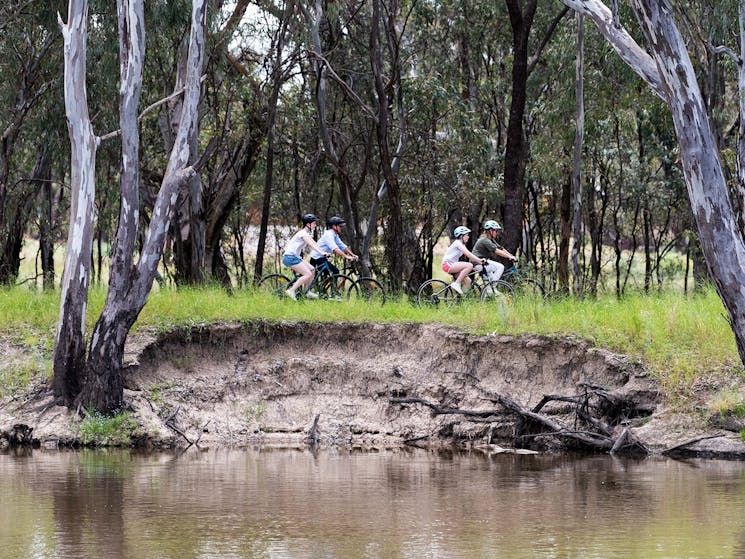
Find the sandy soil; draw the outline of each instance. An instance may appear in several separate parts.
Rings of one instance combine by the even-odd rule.
[[[673,413],[641,364],[576,339],[492,335],[476,336],[435,325],[377,325],[256,322],[187,329],[157,336],[139,334],[128,343],[125,400],[140,425],[141,441],[157,446],[275,445],[296,446],[315,441],[323,445],[340,444],[369,448],[398,446],[402,444],[476,446],[497,451],[514,443],[515,417],[496,413],[488,418],[449,413],[435,413],[435,410],[494,410],[499,407],[489,399],[494,393],[504,395],[530,409],[546,395],[575,396],[588,385],[599,386],[648,410],[615,427],[616,433],[626,427],[653,452],[663,452],[678,446],[681,454],[745,458],[745,445],[738,435],[743,426],[731,418],[715,421],[701,413]],[[0,432],[9,432],[15,423],[33,427],[33,438],[46,447],[75,443],[79,430],[71,412],[54,404],[48,384],[40,382],[24,393],[0,400]],[[567,415],[567,403],[554,402],[540,411],[559,422]],[[0,368],[17,358],[20,350],[0,340]],[[700,396],[703,410],[713,388]],[[417,399],[432,404],[402,403],[402,399]]]

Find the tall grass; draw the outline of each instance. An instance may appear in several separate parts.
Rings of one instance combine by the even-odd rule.
[[[582,300],[566,299],[545,302],[525,299],[516,301],[515,306],[503,313],[477,302],[448,308],[420,308],[405,299],[388,302],[383,307],[359,302],[304,301],[296,302],[249,290],[228,293],[217,287],[162,289],[152,293],[133,330],[165,331],[179,326],[244,321],[255,319],[342,322],[436,322],[476,333],[533,334],[556,336],[574,336],[643,361],[654,375],[671,390],[684,388],[711,375],[741,375],[743,371],[723,306],[713,289],[692,297],[670,292],[646,296],[639,294],[618,299],[612,296]],[[59,308],[59,293],[40,293],[21,288],[0,291],[0,335],[16,344],[33,348],[50,360]],[[105,294],[101,289],[92,289],[87,316],[89,334],[102,307]]]

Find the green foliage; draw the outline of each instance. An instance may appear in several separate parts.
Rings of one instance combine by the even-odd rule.
[[[123,411],[111,416],[104,415],[96,412],[89,412],[79,426],[81,440],[85,445],[100,446],[129,446],[138,427],[137,423],[128,411]]]

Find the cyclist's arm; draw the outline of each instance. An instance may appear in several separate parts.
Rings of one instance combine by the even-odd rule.
[[[501,249],[497,248],[496,250],[495,248],[495,253],[499,256],[501,256],[515,262],[519,259],[518,258],[505,249]]]
[[[483,263],[485,259],[483,259],[475,255],[465,247],[465,246],[461,241],[461,245],[460,248],[462,253],[472,261],[481,264]]]
[[[312,249],[324,256],[329,256],[330,254],[325,252],[319,245],[315,242],[310,234],[306,232],[305,234],[306,242]]]

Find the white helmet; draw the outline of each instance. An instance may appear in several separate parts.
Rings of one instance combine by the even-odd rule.
[[[501,225],[497,222],[493,220],[489,220],[484,223],[483,229],[486,230],[492,229],[498,231],[502,230],[502,229]]]
[[[462,236],[471,232],[472,231],[468,228],[464,226],[457,226],[454,231],[453,234],[456,239],[461,237]]]

